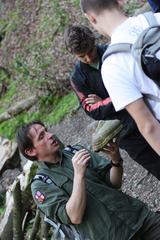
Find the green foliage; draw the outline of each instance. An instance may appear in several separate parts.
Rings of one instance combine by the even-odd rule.
[[[0,208],[0,215],[2,215],[4,213],[5,209],[6,208]]]
[[[68,114],[77,107],[78,104],[77,99],[73,92],[61,98],[53,97],[53,95],[48,96],[44,97],[41,97],[40,104],[40,111],[34,112],[24,112],[7,121],[1,123],[0,126],[0,135],[10,139],[12,139],[15,137],[15,133],[17,128],[18,127],[24,123],[26,123],[33,120],[37,120],[38,119],[42,121],[46,124],[53,124],[57,123],[61,120]]]
[[[1,105],[0,109],[0,113],[4,112],[6,108],[7,105],[8,107],[8,103],[9,105],[12,101],[13,96],[16,94],[17,89],[16,82],[11,80],[9,85],[9,81],[8,83],[8,88],[6,94],[1,98],[0,99],[0,107]]]
[[[71,1],[75,7],[80,8],[80,1],[78,0],[71,0]]]
[[[8,12],[7,16],[5,18],[1,18],[0,21],[0,33],[5,32],[8,34],[9,34],[14,31],[16,31],[18,27],[22,27],[21,24],[21,19],[22,19],[20,14],[19,1],[15,1],[15,6],[13,10],[12,8],[12,10]]]
[[[5,109],[1,107],[0,110],[0,114],[4,112],[5,110]]]
[[[8,89],[3,99],[3,103],[11,103],[11,101],[12,97],[16,94],[17,90],[17,86],[15,81],[13,81],[9,84]]]
[[[66,7],[64,1],[54,0],[38,0],[31,4],[26,1],[14,0],[14,7],[6,13],[0,21],[0,33],[5,33],[5,39],[0,43],[3,50],[4,61],[4,65],[9,71],[10,76],[9,77],[0,72],[0,86],[5,80],[7,83],[7,91],[0,100],[0,114],[6,111],[10,105],[28,95],[34,93],[43,94],[40,99],[39,104],[36,108],[37,111],[33,112],[32,109],[28,112],[24,112],[13,118],[0,124],[0,134],[10,139],[14,137],[17,126],[29,121],[36,119],[40,119],[46,123],[56,123],[58,122],[77,106],[77,99],[73,93],[63,97],[61,97],[69,91],[65,89],[68,87],[68,75],[65,69],[60,64],[65,62],[63,58],[61,62],[61,56],[64,57],[64,46],[60,42],[64,29],[71,19],[71,17],[68,11],[69,7],[74,6],[79,7],[79,1],[77,0],[66,1]],[[53,52],[53,48],[58,45],[58,40],[60,44]],[[31,11],[35,8],[35,12]]]
[[[53,106],[56,106],[60,100],[61,99],[57,96],[56,96],[49,94],[51,95],[42,96],[40,99],[40,108],[42,112],[46,112],[51,111],[53,110]]]
[[[59,122],[61,120],[68,114],[78,106],[78,103],[77,98],[73,92],[65,96],[61,99],[60,100],[55,106],[54,108],[53,106],[53,110],[49,115],[48,113],[46,120],[45,118],[45,122],[54,124]]]
[[[133,15],[135,11],[136,10],[141,7],[141,5],[139,1],[129,1],[128,4],[125,4],[124,7],[125,12],[129,15]]]
[[[61,1],[57,0],[51,0],[49,4],[50,8],[50,12],[48,13],[47,13],[50,17],[50,21],[53,21],[54,19],[54,26],[58,27],[60,31],[63,31],[65,27],[69,20],[69,16],[68,11],[67,13],[63,5],[61,5]],[[52,20],[51,18],[52,15]]]
[[[14,138],[17,127],[24,123],[31,121],[35,119],[39,119],[41,114],[39,112],[35,112],[31,114],[29,113],[23,112],[25,113],[22,113],[15,117],[7,121],[2,122],[0,125],[0,135],[4,136],[6,138],[12,139]]]
[[[0,215],[2,215],[4,213],[5,209],[5,193],[0,193]]]
[[[40,1],[38,6],[39,10],[39,20],[37,21],[36,30],[30,37],[29,41],[23,42],[23,51],[17,53],[13,59],[10,67],[16,79],[21,82],[23,81],[29,87],[43,89],[45,91],[49,89],[53,93],[58,92],[59,86],[61,82],[55,80],[53,75],[57,74],[59,67],[56,63],[57,59],[53,54],[52,49],[54,45],[54,38],[58,33],[63,31],[69,20],[69,16],[64,7],[59,0],[48,0],[46,1]],[[25,22],[25,17],[21,16],[22,22]]]
[[[9,78],[9,74],[2,68],[0,68],[0,84],[3,82],[8,80]]]

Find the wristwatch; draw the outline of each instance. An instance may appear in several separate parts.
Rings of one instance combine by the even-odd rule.
[[[115,163],[111,161],[111,165],[115,167],[122,167],[123,163],[123,159],[121,157],[119,161],[120,162]]]

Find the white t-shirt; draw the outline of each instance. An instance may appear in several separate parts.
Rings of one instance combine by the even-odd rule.
[[[154,82],[149,78],[145,75],[131,55],[131,53],[116,53],[106,58],[102,66],[102,76],[104,84],[112,100],[114,106],[117,111],[124,109],[127,105],[143,97],[142,93],[143,94],[151,94],[160,97],[160,90]],[[143,30],[149,26],[146,19],[142,14],[138,16],[132,17],[129,18],[119,26],[116,28],[111,37],[111,44],[128,42],[126,43],[133,43],[136,41],[137,37]],[[149,103],[156,117],[156,118],[160,120],[160,102],[152,101],[154,100],[149,100]],[[160,13],[154,14],[160,24]]]

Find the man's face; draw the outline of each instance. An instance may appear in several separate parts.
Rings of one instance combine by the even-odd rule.
[[[79,53],[75,54],[76,58],[78,58],[78,60],[87,64],[92,64],[96,63],[98,59],[96,58],[98,58],[97,54],[97,50],[95,46],[94,48],[85,53]]]
[[[59,144],[53,136],[53,134],[47,131],[45,127],[39,124],[35,124],[33,125],[32,125],[29,131],[29,135],[31,138],[34,146],[32,150],[31,149],[31,154],[35,154],[33,155],[36,156],[38,160],[45,161],[50,161],[54,159],[54,156],[56,156],[60,147]]]

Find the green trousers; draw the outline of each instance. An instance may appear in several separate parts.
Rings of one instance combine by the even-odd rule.
[[[140,229],[135,235],[132,239],[133,240],[160,240],[160,213],[158,213],[150,212],[150,213],[145,220],[142,227]]]

